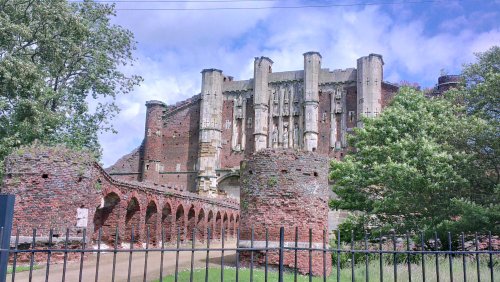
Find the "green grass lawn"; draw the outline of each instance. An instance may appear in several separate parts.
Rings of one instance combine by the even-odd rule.
[[[439,274],[441,282],[451,281],[450,276],[449,261],[445,258],[439,260]],[[426,281],[437,281],[435,261],[432,259],[428,259],[425,264],[426,272]],[[463,281],[463,269],[461,257],[453,260],[453,275],[454,281]],[[477,281],[476,262],[470,259],[466,264],[467,281]],[[379,281],[380,271],[378,261],[371,261],[368,269],[370,281]],[[383,264],[383,281],[394,282],[394,269],[393,265]],[[411,267],[412,281],[423,281],[422,270],[422,266],[414,263]],[[409,281],[407,265],[399,264],[397,268],[397,281]],[[355,266],[355,281],[365,281],[365,264],[361,262]],[[487,266],[486,260],[483,260],[480,265],[480,270],[481,280],[490,281],[490,270]],[[224,281],[228,282],[235,281],[236,269],[231,267],[225,267],[224,272]],[[209,268],[209,281],[221,281],[220,277],[221,273],[220,268]],[[340,270],[340,281],[352,281],[351,276],[351,268],[347,267]],[[205,269],[196,269],[193,273],[193,281],[205,281]],[[265,274],[264,269],[260,268],[253,271],[253,281],[264,281]],[[239,270],[239,281],[249,281],[250,277],[250,271],[247,267]],[[179,281],[189,281],[190,277],[190,271],[183,271],[179,273]],[[268,281],[277,281],[279,274],[275,271],[268,271]],[[294,281],[294,274],[289,272],[285,272],[284,281]],[[500,279],[500,266],[494,266],[495,279]],[[336,270],[334,267],[332,273],[326,281],[336,281]],[[298,281],[309,282],[309,276],[298,275]],[[164,278],[163,281],[174,281],[174,274]],[[322,277],[313,277],[313,281],[318,282],[323,281]]]
[[[25,265],[21,266],[16,266],[16,273],[20,272],[29,271],[30,268],[29,265],[25,266]],[[13,268],[12,266],[8,266],[7,269],[7,274],[11,274],[13,272]],[[33,265],[33,270],[39,269],[42,268],[41,266],[37,265]]]

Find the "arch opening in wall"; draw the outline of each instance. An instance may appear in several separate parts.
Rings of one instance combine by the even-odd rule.
[[[99,228],[102,228],[102,235],[101,240],[106,243],[113,244],[115,240],[116,236],[116,229],[119,224],[120,216],[120,208],[119,210],[120,197],[116,193],[112,192],[106,195],[102,200],[100,205],[98,206],[94,215],[94,232],[96,232],[95,236],[96,238]]]
[[[227,238],[229,234],[229,219],[227,213],[224,213],[223,219],[223,223],[224,237]]]
[[[237,215],[235,221],[235,228],[238,229],[239,227],[240,218],[239,215]]]
[[[207,229],[210,228],[210,239],[213,239],[214,237],[214,232],[215,228],[214,221],[214,216],[213,211],[209,211],[207,219]],[[208,230],[207,231],[208,233]],[[207,237],[208,239],[208,236]]]
[[[238,199],[240,198],[240,186],[239,179],[240,181],[239,172],[234,172],[225,175],[219,178],[217,182],[217,186],[219,191],[226,193],[227,196],[231,198]]]
[[[197,236],[197,240],[201,242],[204,242],[206,232],[207,232],[205,225],[205,213],[203,209],[200,209],[196,225],[197,231],[198,229]]]
[[[235,222],[233,214],[232,213],[229,219],[229,232],[228,234],[230,237],[234,237],[235,233],[234,235],[235,229]]]
[[[124,236],[125,242],[137,242],[141,239],[140,236],[140,207],[138,199],[134,197],[128,202],[125,220],[125,234]]]
[[[195,231],[196,225],[196,215],[194,207],[192,205],[188,213],[187,230],[187,235],[186,239],[188,240],[192,240],[193,236],[193,231]]]
[[[172,211],[171,207],[169,203],[166,203],[163,208],[162,211],[162,217],[161,221],[162,231],[164,238],[161,239],[165,241],[166,242],[170,242],[172,238],[172,234],[173,230],[172,225],[173,227],[173,220]]]
[[[156,246],[158,242],[157,233],[158,213],[158,209],[156,204],[154,201],[150,201],[148,205],[146,210],[145,227],[145,235],[147,231],[149,228],[149,233],[150,239],[149,243],[154,246],[155,244]]]
[[[213,234],[214,234],[214,239],[219,239],[221,238],[222,222],[222,216],[220,212],[221,211],[218,211],[215,220],[215,226]]]
[[[179,236],[181,241],[184,241],[186,237],[185,238],[186,233],[185,228],[186,230],[185,222],[186,224],[184,209],[182,205],[179,205],[176,212],[176,234],[180,234],[177,236]]]

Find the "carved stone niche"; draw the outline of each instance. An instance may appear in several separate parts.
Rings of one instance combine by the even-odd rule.
[[[340,101],[336,101],[335,106],[335,113],[340,114],[338,113],[342,113],[343,109],[342,110],[342,105]]]
[[[243,117],[242,108],[236,108],[235,114],[235,118],[238,119],[242,119]]]
[[[291,88],[287,86],[287,90],[284,91],[284,103],[289,103],[289,98],[292,92],[292,89]]]
[[[247,120],[247,126],[248,128],[252,128],[253,126],[253,121],[251,117],[250,116]]]
[[[237,152],[241,151],[241,144],[237,144],[233,149],[235,151],[239,151]]]
[[[273,102],[274,104],[278,104],[279,102],[279,90],[273,90]]]
[[[343,92],[342,88],[339,87],[335,89],[335,99],[340,100],[342,97],[342,92]]]
[[[276,104],[272,106],[273,112],[273,117],[278,117],[280,115],[279,110],[279,105]]]
[[[324,123],[327,121],[327,114],[325,111],[323,114],[322,112],[322,117],[321,122]]]
[[[299,116],[300,114],[300,107],[298,102],[296,102],[295,104],[294,102],[293,109],[293,115],[295,116]]]
[[[242,107],[243,103],[243,99],[242,95],[240,95],[235,99],[235,103],[237,107]]]
[[[335,150],[341,150],[341,142],[340,141],[336,141],[335,144]]]
[[[282,116],[289,116],[289,104],[287,103],[283,105],[283,111]]]
[[[297,93],[296,91],[294,96],[293,94],[293,101],[294,103],[298,103],[300,98],[298,98],[302,96],[304,92],[302,88],[303,86],[299,84],[298,86],[297,84]]]

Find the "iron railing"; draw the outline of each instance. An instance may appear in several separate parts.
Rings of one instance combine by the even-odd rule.
[[[214,241],[210,229],[206,230],[204,242],[197,242],[198,229],[193,229],[190,241],[181,241],[181,230],[177,229],[177,237],[175,242],[165,242],[165,229],[161,230],[161,241],[154,246],[150,244],[150,229],[146,230],[146,239],[142,246],[138,248],[132,228],[129,244],[126,248],[120,247],[117,227],[111,249],[102,249],[102,228],[97,231],[96,237],[91,243],[87,242],[89,237],[84,228],[76,247],[71,241],[69,228],[65,233],[65,238],[55,244],[52,229],[42,248],[37,243],[39,236],[34,228],[28,248],[21,248],[19,230],[15,233],[13,243],[10,249],[0,249],[3,253],[8,252],[10,258],[9,265],[11,269],[6,281],[77,281],[105,281],[102,276],[101,261],[104,255],[112,260],[112,265],[105,270],[108,281],[165,281],[166,277],[174,281],[214,281],[208,272],[221,271],[217,281],[243,281],[241,271],[246,270],[251,281],[369,281],[499,281],[500,271],[500,252],[498,248],[498,236],[492,236],[491,232],[483,236],[447,233],[447,247],[442,246],[436,232],[432,238],[426,238],[423,233],[398,235],[394,234],[382,235],[366,234],[362,240],[355,240],[352,233],[350,243],[340,242],[341,235],[339,230],[330,235],[324,230],[322,248],[317,243],[313,244],[312,229],[308,233],[309,242],[299,242],[299,229],[292,230],[295,240],[291,244],[285,242],[285,228],[281,227],[279,231],[279,241],[273,245],[266,230],[264,245],[257,246],[252,227],[249,246],[242,247],[239,228],[230,241],[236,247],[229,247],[225,229],[220,230],[220,240]],[[313,255],[323,255],[322,273],[317,277],[313,277]],[[142,278],[132,275],[132,271],[137,269],[137,264],[133,264],[133,258],[139,254],[144,257]],[[195,275],[195,271],[200,271],[200,266],[195,266],[195,253],[205,254],[205,265],[201,266],[203,279]],[[309,267],[307,275],[301,275],[298,270],[298,261],[302,257],[307,256]],[[179,258],[182,253],[191,254],[189,267],[180,267]],[[175,254],[175,266],[169,268],[165,266],[166,254]],[[84,270],[91,254],[95,261],[95,267],[90,274]],[[77,278],[68,278],[67,273],[69,265],[79,268]],[[27,259],[25,273],[19,272],[20,255]],[[218,268],[210,267],[211,256],[217,252]],[[279,257],[277,265],[269,263],[268,257],[275,253]],[[158,273],[151,275],[147,268],[154,264],[159,266]],[[286,264],[284,260],[286,253],[293,256],[293,263]],[[118,260],[128,259],[126,270],[118,264]],[[229,252],[234,253],[234,261],[227,262]],[[56,271],[51,271],[55,264],[63,266]],[[160,255],[152,261],[150,257],[152,253]],[[241,258],[244,253],[246,260],[244,269]],[[180,275],[181,272],[189,272],[189,278]],[[17,280],[20,274],[28,277]],[[228,268],[233,269],[231,273],[225,273]],[[0,233],[1,239],[4,231],[2,226]],[[258,264],[257,255],[262,259]],[[35,264],[42,258],[43,263]],[[264,275],[256,275],[257,270]],[[58,254],[58,261],[53,260]],[[121,255],[128,254],[128,258]]]

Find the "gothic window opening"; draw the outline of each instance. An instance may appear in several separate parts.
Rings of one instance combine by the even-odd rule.
[[[354,122],[355,118],[355,112],[353,111],[349,111],[349,120],[350,122]]]

